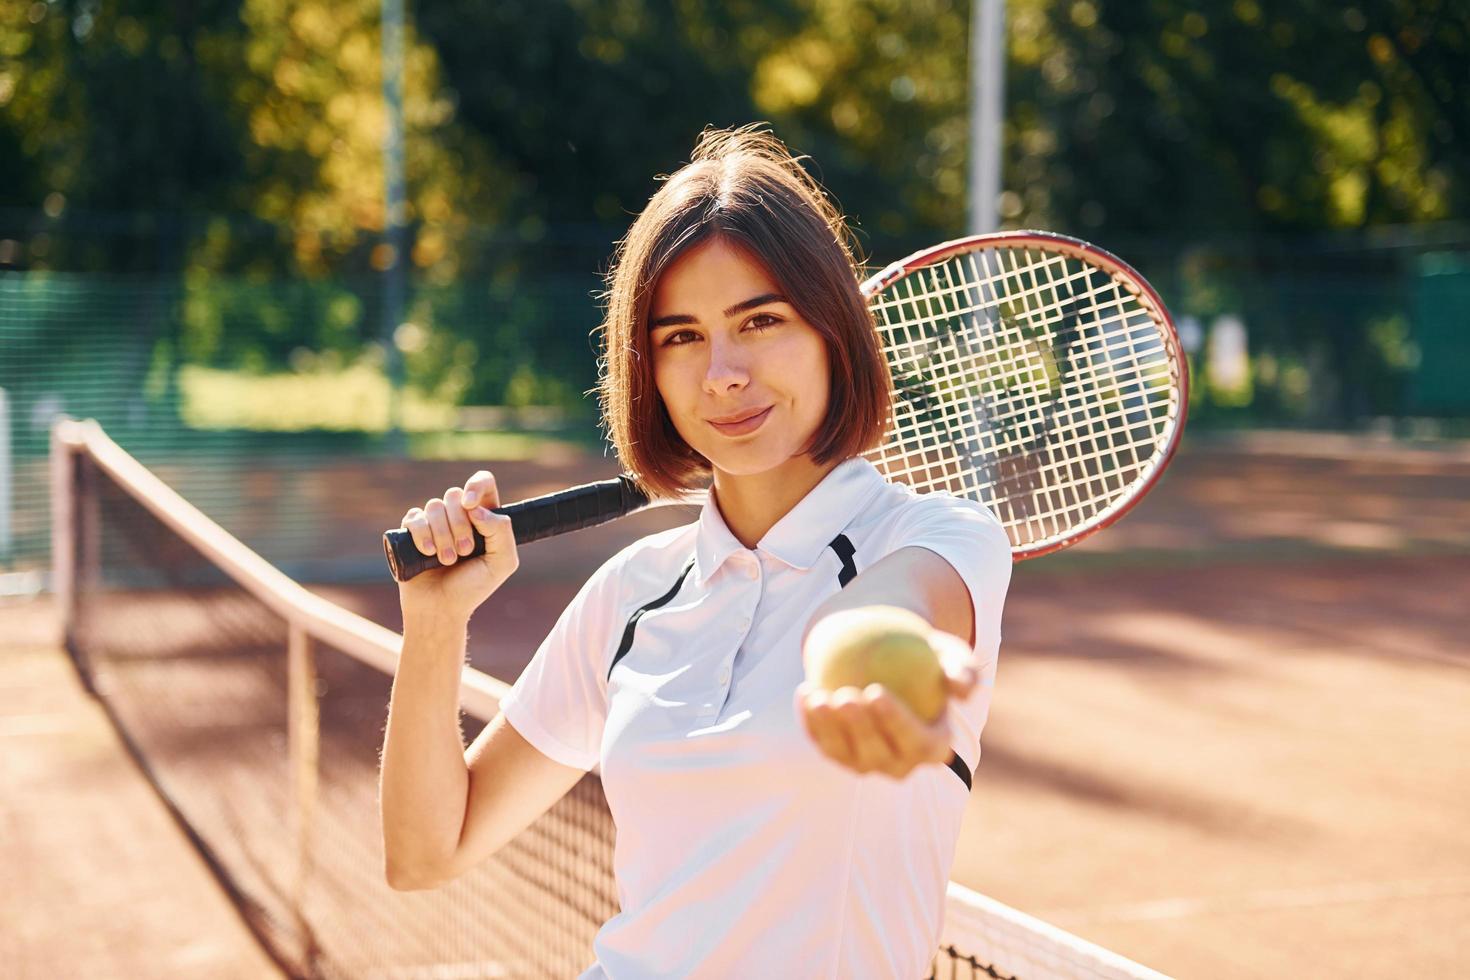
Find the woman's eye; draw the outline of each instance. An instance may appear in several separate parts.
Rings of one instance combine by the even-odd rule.
[[[758,313],[745,322],[742,329],[757,332],[762,332],[778,325],[784,321],[779,315],[768,313]],[[690,330],[678,330],[668,333],[657,345],[661,347],[682,346],[699,340],[700,336],[697,332]]]

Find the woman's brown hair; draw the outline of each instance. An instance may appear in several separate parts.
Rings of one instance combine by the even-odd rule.
[[[656,389],[649,340],[649,306],[659,276],[685,251],[717,236],[740,248],[764,266],[798,314],[824,337],[828,353],[829,401],[827,413],[807,452],[820,465],[859,454],[880,443],[889,411],[890,378],[869,311],[858,287],[854,242],[842,216],[815,181],[777,138],[758,128],[744,127],[732,130],[708,130],[699,138],[690,163],[670,176],[635,221],[620,245],[607,276],[606,313],[601,329],[604,349],[598,388],[603,420],[623,468],[654,495],[667,496],[700,486],[711,472],[709,463],[678,435]]]

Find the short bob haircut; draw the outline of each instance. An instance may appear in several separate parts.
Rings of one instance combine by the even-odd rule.
[[[705,485],[712,471],[708,460],[691,448],[677,432],[656,389],[649,339],[649,308],[659,277],[683,252],[716,236],[743,250],[764,266],[798,314],[824,337],[828,354],[829,402],[826,415],[807,451],[819,465],[858,455],[880,444],[890,411],[890,376],[871,315],[858,287],[854,242],[843,217],[816,182],[776,137],[751,125],[735,130],[706,130],[699,139],[690,163],[668,177],[622,239],[607,276],[606,313],[600,330],[604,348],[598,390],[604,422],[623,468],[654,496],[669,496]]]

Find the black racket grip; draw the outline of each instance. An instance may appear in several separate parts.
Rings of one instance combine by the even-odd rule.
[[[495,508],[493,512],[509,516],[517,545],[605,523],[647,507],[649,499],[629,476],[621,476],[613,479],[584,485]],[[417,549],[408,530],[399,528],[385,532],[383,540],[386,559],[395,580],[404,582],[429,569],[442,567],[437,556],[424,555]],[[483,536],[472,528],[473,549],[467,557],[483,556],[486,544]]]

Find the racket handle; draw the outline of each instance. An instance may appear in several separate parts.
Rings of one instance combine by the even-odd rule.
[[[629,476],[620,476],[613,479],[584,485],[495,508],[493,512],[509,516],[517,545],[605,523],[646,507],[650,500]],[[429,569],[442,567],[437,556],[424,555],[417,549],[409,532],[402,528],[386,531],[383,540],[386,559],[395,580],[404,582]],[[483,556],[486,540],[472,527],[473,548],[467,557]]]

